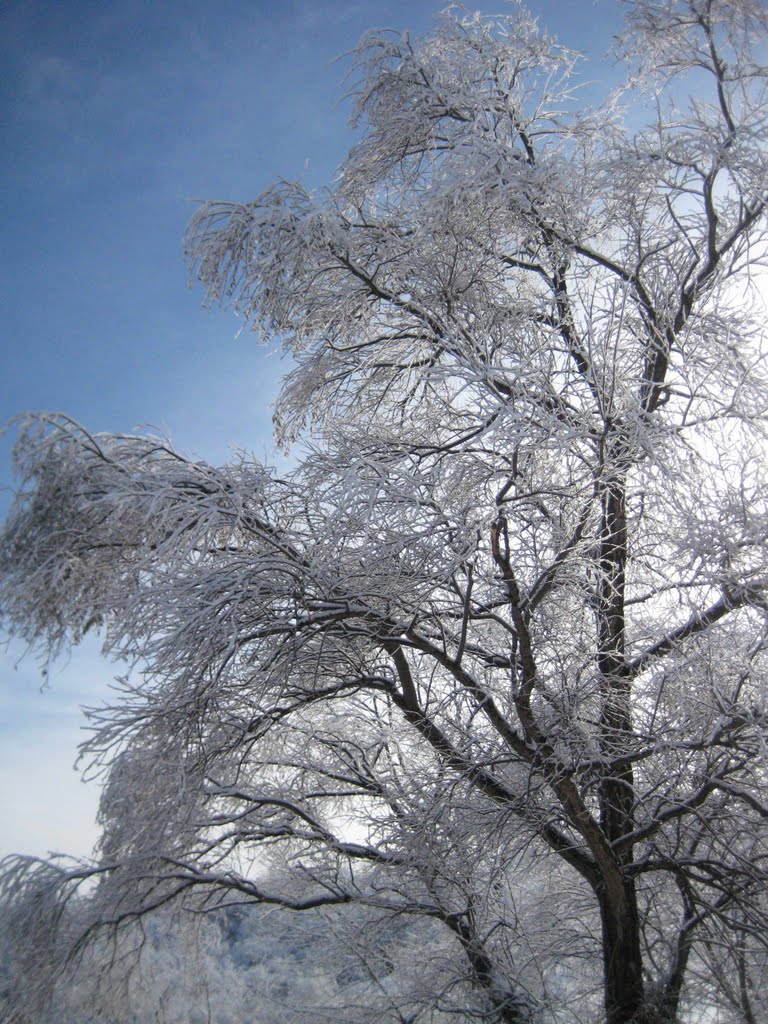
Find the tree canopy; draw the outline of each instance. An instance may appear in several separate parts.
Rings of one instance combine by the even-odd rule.
[[[94,435],[61,415],[26,419],[15,448],[22,486],[2,534],[2,621],[41,650],[54,654],[97,627],[108,654],[128,664],[115,701],[92,711],[85,755],[106,772],[98,856],[91,865],[7,859],[2,879],[32,978],[53,951],[63,961],[163,907],[202,912],[248,902],[355,923],[361,950],[370,929],[411,919],[429,935],[419,987],[388,988],[371,965],[376,999],[348,1010],[350,1020],[544,1022],[606,1019],[607,1024],[654,1024],[695,1019],[707,1005],[724,1020],[753,1024],[767,1009],[754,981],[766,962],[768,903],[766,800],[768,505],[764,471],[767,385],[759,276],[766,263],[768,176],[767,11],[760,0],[633,0],[618,51],[628,79],[599,106],[585,110],[574,85],[579,56],[543,34],[523,7],[495,19],[451,9],[425,38],[374,31],[356,49],[350,85],[359,137],[330,188],[314,194],[283,180],[249,203],[206,203],[186,236],[190,266],[208,292],[294,356],[276,407],[277,439],[299,451],[294,469],[280,476],[246,453],[221,469],[187,458],[157,436]]]

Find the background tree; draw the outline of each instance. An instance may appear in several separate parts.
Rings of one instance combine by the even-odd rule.
[[[168,904],[202,911],[244,901],[340,916],[363,905],[379,920],[417,917],[438,931],[425,973],[432,996],[415,1001],[381,987],[382,1020],[440,1020],[439,1013],[503,1022],[596,1019],[599,998],[608,1024],[680,1021],[706,1001],[750,1021],[750,976],[766,944],[766,541],[764,329],[754,308],[755,274],[765,259],[767,90],[761,55],[768,17],[759,1],[629,2],[622,51],[631,84],[597,110],[582,110],[568,82],[578,57],[542,35],[524,9],[494,20],[452,11],[425,40],[377,32],[360,42],[352,91],[361,135],[331,188],[318,196],[283,181],[250,203],[205,205],[188,231],[189,260],[212,298],[227,302],[296,357],[276,407],[279,439],[305,438],[298,468],[280,479],[247,455],[221,470],[185,459],[160,438],[92,435],[60,416],[28,421],[16,446],[23,487],[3,535],[2,612],[22,636],[54,653],[98,625],[109,653],[133,665],[113,706],[94,710],[86,753],[107,771],[100,860],[89,869],[9,861],[5,877],[10,897],[51,921],[85,878],[98,878],[79,943]]]

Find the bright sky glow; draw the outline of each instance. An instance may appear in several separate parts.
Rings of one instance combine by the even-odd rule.
[[[180,241],[196,199],[251,199],[277,177],[299,177],[310,187],[328,181],[352,140],[340,99],[344,65],[331,63],[374,25],[424,32],[442,5],[440,0],[206,0],[157,4],[149,0],[83,0],[78,4],[39,0],[6,0],[0,11],[0,115],[4,139],[0,154],[0,215],[3,237],[1,422],[24,410],[63,410],[92,430],[128,431],[147,423],[170,434],[177,446],[212,461],[223,461],[231,444],[270,458],[271,405],[283,367],[278,356],[267,354],[227,314],[201,310],[201,291],[188,288]],[[73,768],[82,720],[77,707],[104,699],[114,670],[91,644],[54,669],[44,692],[38,664],[15,645],[0,662],[0,852],[88,854],[97,834],[93,822],[99,789],[82,783]],[[572,48],[602,54],[621,24],[618,0],[531,0],[530,6],[547,28]],[[10,438],[0,438],[0,512],[5,513],[10,499]],[[479,4],[486,14],[509,9],[503,0]]]

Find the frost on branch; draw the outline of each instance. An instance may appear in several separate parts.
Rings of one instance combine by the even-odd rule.
[[[46,921],[85,874],[96,880],[73,933],[52,928],[60,947],[85,949],[163,912],[230,914],[243,902],[326,925],[362,954],[365,988],[342,1004],[349,1019],[637,1024],[680,1024],[712,1014],[757,1021],[768,928],[766,694],[768,499],[764,479],[767,390],[764,311],[755,302],[766,259],[766,80],[758,3],[644,1],[628,5],[627,86],[597,110],[580,110],[573,54],[540,34],[524,10],[493,20],[450,11],[426,39],[374,32],[355,51],[351,86],[360,136],[333,186],[317,195],[283,180],[249,203],[207,203],[191,223],[186,249],[210,299],[234,307],[262,337],[277,338],[295,357],[277,405],[278,439],[303,442],[297,468],[280,478],[246,455],[221,470],[186,458],[158,437],[92,436],[62,416],[31,418],[17,447],[22,489],[2,537],[3,620],[30,642],[54,653],[96,626],[125,670],[112,703],[92,710],[84,756],[106,773],[100,846],[92,868],[59,866]],[[419,979],[384,973],[387,926],[431,938]],[[10,862],[4,875],[26,921],[36,920],[25,902],[51,866]]]

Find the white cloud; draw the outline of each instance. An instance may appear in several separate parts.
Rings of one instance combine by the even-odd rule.
[[[53,722],[35,723],[16,730],[11,737],[4,736],[0,757],[0,856],[12,853],[41,856],[54,852],[85,856],[90,853],[98,835],[95,818],[100,788],[96,782],[83,783],[73,765],[76,744],[80,738],[74,715]]]
[[[52,667],[48,684],[41,689],[42,676],[31,654],[21,659],[23,647],[13,644],[0,658],[0,856],[12,853],[44,855],[52,851],[88,856],[98,835],[95,822],[100,786],[95,782],[84,783],[75,767],[78,745],[84,739],[81,705],[94,704],[107,697],[113,668],[99,656],[97,643],[92,642],[74,652],[71,658]]]

